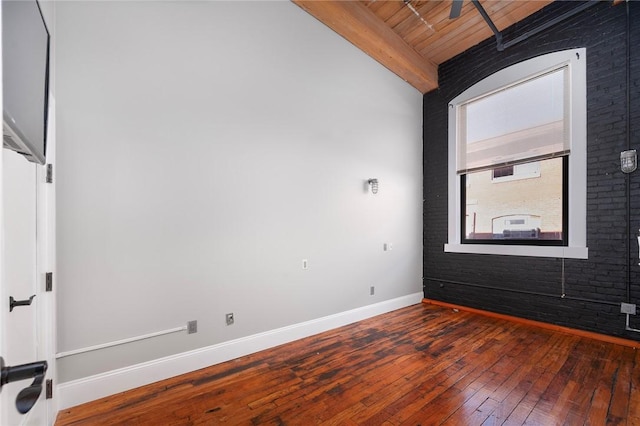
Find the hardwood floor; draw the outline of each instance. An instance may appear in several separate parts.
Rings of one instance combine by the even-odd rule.
[[[632,348],[441,307],[419,304],[282,346],[62,411],[55,425],[194,425],[198,424],[267,425],[524,425],[640,425],[640,354]]]

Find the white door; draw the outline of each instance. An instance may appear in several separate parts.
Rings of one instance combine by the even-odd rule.
[[[43,336],[39,336],[42,305],[46,296],[42,290],[44,271],[39,270],[40,261],[37,242],[38,230],[38,192],[39,170],[44,167],[29,162],[20,154],[3,149],[2,173],[3,193],[2,199],[3,211],[2,237],[3,247],[2,277],[4,298],[0,301],[2,305],[2,329],[4,340],[1,356],[7,366],[15,366],[48,359],[41,341]],[[45,380],[42,381],[42,391],[35,405],[25,414],[19,413],[16,407],[16,400],[21,392],[33,383],[34,379],[29,378],[4,385],[1,390],[2,406],[1,425],[46,425]],[[27,301],[33,296],[30,305],[16,306],[11,310],[9,301],[11,297],[17,301]],[[32,396],[35,388],[30,388]]]
[[[54,185],[45,182],[45,167],[29,163],[23,156],[0,147],[0,355],[7,366],[16,366],[43,360],[47,361],[49,366],[45,379],[55,379],[54,355],[55,351],[55,292],[45,292],[45,272],[53,271],[55,264],[55,250]],[[33,382],[33,378],[3,385],[0,391],[0,426],[27,425],[53,425],[57,411],[54,398],[45,400],[46,391],[45,387],[31,410],[25,414],[18,413],[15,402],[21,390],[29,387]],[[55,121],[50,119],[48,129],[47,158],[50,164],[54,162],[55,152]],[[10,297],[20,300],[28,300],[32,295],[36,295],[30,306],[18,306],[10,313]],[[0,43],[0,111],[2,107],[2,43]],[[50,97],[50,117],[54,117],[55,101]],[[2,31],[2,7],[0,7],[0,35]]]
[[[0,148],[0,353],[6,365],[11,367],[46,360],[49,366],[42,384],[53,379],[52,398],[45,400],[46,393],[44,388],[33,408],[26,414],[19,414],[16,408],[16,398],[21,391],[33,383],[32,379],[4,385],[0,393],[0,425],[53,425],[57,414],[55,395],[55,280],[53,280],[53,291],[46,291],[46,272],[55,272],[55,184],[46,182],[46,167],[30,163],[16,152]],[[47,157],[51,165],[55,159],[55,124],[49,122]],[[36,296],[28,306],[17,306],[10,312],[10,296],[17,300],[28,300],[32,295]],[[55,100],[50,97],[50,110],[55,111]]]

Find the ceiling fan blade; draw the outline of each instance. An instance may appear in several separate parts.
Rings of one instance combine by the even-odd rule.
[[[452,0],[452,4],[449,19],[454,19],[459,17],[461,12],[461,9],[463,4],[463,0]]]

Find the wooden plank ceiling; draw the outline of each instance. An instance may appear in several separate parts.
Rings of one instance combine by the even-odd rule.
[[[375,0],[341,1],[293,0],[292,1],[423,93],[437,88],[437,66],[442,63],[493,35],[491,30],[470,0],[464,0],[459,18],[449,19],[452,0]],[[510,0],[480,0],[482,5],[500,32],[547,5],[553,0],[514,1]]]

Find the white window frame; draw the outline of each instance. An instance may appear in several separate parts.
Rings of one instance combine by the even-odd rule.
[[[586,172],[586,94],[586,48],[579,48],[546,54],[511,66],[501,70],[473,85],[449,103],[448,130],[448,242],[444,246],[444,252],[547,257],[588,259],[588,250],[586,243],[586,201],[587,197]],[[461,177],[456,172],[458,120],[459,107],[470,100],[524,80],[528,78],[548,72],[567,65],[569,76],[569,111],[570,121],[569,134],[571,151],[569,155],[568,199],[569,211],[567,246],[506,245],[494,244],[461,244],[461,204],[460,183]]]

